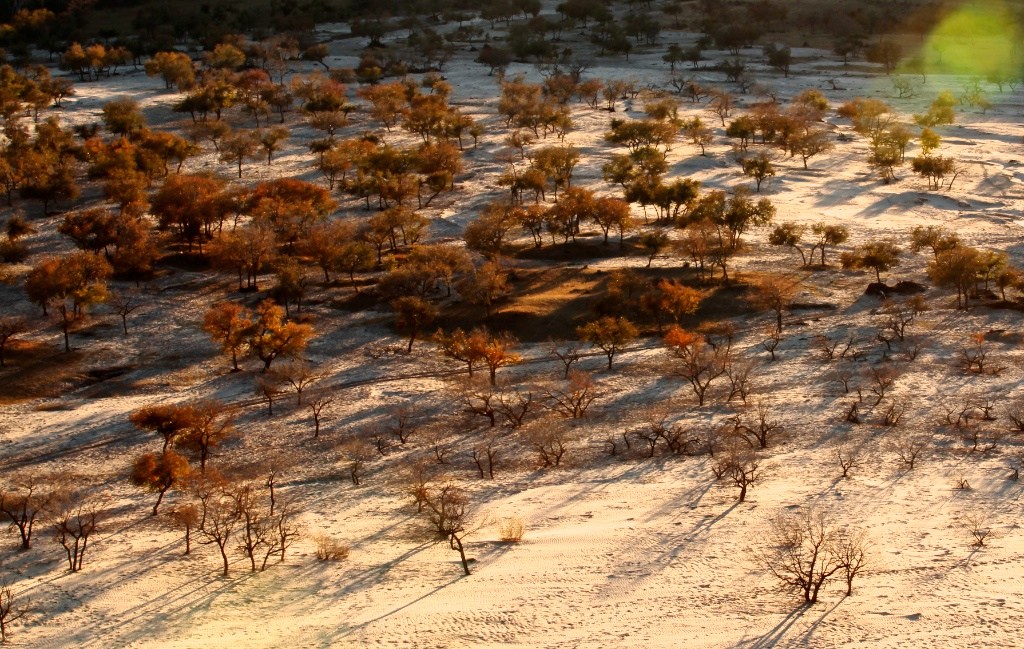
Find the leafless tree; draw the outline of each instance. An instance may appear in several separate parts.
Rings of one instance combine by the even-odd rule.
[[[530,447],[537,453],[538,459],[543,467],[559,467],[564,456],[574,441],[574,430],[571,426],[548,420],[536,422],[526,430],[526,440]]]
[[[877,397],[873,405],[877,406],[885,397],[888,391],[894,386],[895,382],[899,375],[899,371],[894,367],[890,365],[877,365],[869,368],[867,372],[867,378],[870,382],[869,390]]]
[[[993,536],[993,530],[986,517],[978,514],[968,514],[963,517],[963,524],[973,540],[972,545],[976,547],[983,547],[985,542]]]
[[[124,291],[110,291],[106,304],[121,318],[123,333],[127,336],[128,332],[127,320],[128,316],[143,306],[144,302],[141,296],[138,292]]]
[[[862,463],[860,447],[848,441],[843,441],[834,446],[833,453],[842,471],[841,477],[845,478],[849,477],[850,471],[860,467]]]
[[[283,393],[282,380],[280,376],[277,372],[268,372],[263,374],[259,374],[255,377],[256,385],[256,394],[265,400],[268,406],[268,415],[273,417],[273,410],[274,400]]]
[[[185,550],[184,554],[189,555],[191,552],[191,543],[193,533],[199,525],[201,520],[199,507],[194,502],[189,502],[178,505],[171,511],[171,519],[174,525],[184,531]]]
[[[77,572],[81,570],[89,539],[95,531],[100,517],[100,507],[98,502],[87,498],[75,497],[67,501],[62,509],[55,517],[54,522],[55,540],[64,548],[70,571]]]
[[[900,424],[907,409],[907,405],[905,401],[899,401],[894,400],[882,411],[882,415],[880,423],[884,426],[894,427]]]
[[[776,351],[782,339],[781,331],[777,330],[775,327],[771,327],[766,330],[765,336],[761,342],[761,347],[770,354],[771,361],[776,361]]]
[[[558,358],[564,366],[563,380],[568,380],[570,371],[573,365],[579,361],[581,357],[581,352],[574,342],[569,342],[561,345],[553,341],[549,349],[550,354]]]
[[[67,494],[57,485],[40,475],[28,474],[16,477],[7,484],[0,483],[0,513],[9,520],[11,528],[17,529],[21,540],[20,549],[24,551],[30,549],[35,525],[45,516],[63,506]]]
[[[589,408],[599,395],[597,387],[592,377],[589,373],[578,370],[571,370],[567,381],[561,385],[551,387],[546,390],[544,395],[550,408],[564,417],[576,419],[584,418]]]
[[[387,428],[389,433],[398,439],[400,444],[404,445],[408,442],[410,438],[418,429],[419,423],[416,409],[412,403],[406,402],[395,405],[389,409],[389,413],[390,423]]]
[[[0,578],[0,644],[5,644],[8,638],[8,633],[9,625],[21,618],[26,614],[26,607],[19,602],[6,578]]]
[[[309,403],[309,407],[314,419],[314,438],[319,438],[324,411],[333,401],[333,397],[325,395],[320,395],[315,398]]]
[[[487,477],[494,480],[494,472],[501,453],[501,439],[496,435],[490,434],[484,436],[472,446],[469,453],[478,471],[480,479]]]
[[[16,336],[28,330],[28,322],[24,317],[14,316],[0,316],[0,368],[6,367],[5,356],[5,352],[8,342]]]
[[[772,522],[768,547],[759,553],[760,562],[781,584],[784,590],[795,591],[801,594],[806,605],[816,603],[821,589],[840,573],[846,580],[848,594],[852,592],[853,579],[863,570],[865,564],[864,537],[858,533],[839,532],[825,512],[810,510],[802,513],[791,515],[781,515]]]
[[[725,373],[730,383],[730,392],[726,400],[728,402],[738,396],[746,406],[752,388],[751,381],[751,374],[756,366],[754,362],[742,361],[730,357],[728,361],[725,365]]]
[[[534,414],[541,405],[541,401],[530,388],[514,388],[504,384],[498,393],[495,408],[502,418],[505,425],[513,429],[519,428],[525,424],[528,417]]]
[[[890,451],[896,454],[902,466],[907,470],[912,470],[931,445],[931,436],[926,433],[912,432],[904,430],[898,432],[888,441],[888,447]]]
[[[452,550],[458,550],[464,572],[467,576],[471,574],[469,562],[466,556],[464,540],[470,531],[469,523],[473,513],[468,496],[463,490],[449,482],[428,495],[426,501],[427,516],[433,530],[439,539],[448,542]]]
[[[274,369],[274,373],[278,375],[283,383],[287,383],[295,392],[297,401],[296,405],[301,407],[303,391],[313,383],[321,378],[309,365],[307,362],[301,359],[289,359],[279,367]]]
[[[229,576],[229,551],[230,545],[240,525],[242,516],[238,499],[230,493],[222,489],[208,491],[199,495],[201,510],[201,523],[198,529],[204,544],[214,544],[218,549],[222,558],[224,578]]]

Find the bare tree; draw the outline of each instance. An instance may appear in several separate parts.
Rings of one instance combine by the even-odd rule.
[[[5,578],[0,578],[0,644],[5,644],[8,637],[8,629],[10,624],[23,617],[26,613],[26,608],[19,603],[10,586]]]
[[[467,494],[460,488],[449,482],[428,495],[426,500],[427,516],[433,530],[439,539],[448,542],[452,550],[458,550],[464,572],[467,576],[471,574],[469,563],[465,551],[464,539],[470,531],[468,525],[473,512]]]
[[[993,530],[986,517],[978,514],[968,514],[963,517],[963,524],[973,540],[972,545],[979,548],[984,546],[986,541],[993,536]]]
[[[202,523],[199,530],[205,544],[212,544],[216,545],[221,555],[223,567],[223,576],[228,578],[230,569],[228,551],[239,526],[241,515],[237,498],[225,491],[219,490],[205,495],[200,500],[202,509],[201,517]]]
[[[558,467],[574,440],[574,431],[572,427],[549,421],[536,423],[526,431],[526,439],[529,445],[537,454],[538,459],[543,467]]]
[[[590,374],[579,370],[571,370],[567,381],[562,385],[545,390],[545,397],[550,408],[564,417],[576,419],[584,418],[589,408],[599,395],[596,384]]]
[[[56,516],[54,524],[55,539],[65,550],[69,568],[73,572],[81,571],[90,536],[95,532],[99,518],[99,505],[95,502],[76,498],[68,503]]]
[[[859,536],[846,536],[845,548],[831,520],[824,512],[811,510],[792,515],[781,515],[773,520],[769,536],[769,545],[758,555],[762,564],[780,583],[783,589],[799,592],[807,605],[817,602],[821,588],[833,580],[838,573],[849,575],[848,591],[852,591],[852,581],[863,565],[862,545],[858,543]],[[850,566],[850,572],[844,574],[844,564]]]
[[[570,370],[572,369],[572,365],[579,361],[581,357],[581,352],[574,342],[567,342],[564,346],[552,341],[550,348],[550,354],[558,358],[562,363],[564,367],[563,379],[568,379]]]
[[[309,403],[309,407],[314,419],[314,438],[318,438],[320,434],[323,412],[333,401],[333,397],[325,395],[320,395],[315,398]]]
[[[45,516],[61,506],[65,495],[63,491],[39,475],[30,474],[16,478],[6,485],[0,485],[0,513],[9,520],[11,528],[17,529],[20,537],[20,550],[30,550],[35,525]]]
[[[918,433],[907,431],[899,431],[890,439],[887,446],[898,458],[902,466],[907,470],[913,470],[916,464],[931,445],[931,436],[926,433]]]
[[[128,332],[127,317],[144,305],[141,295],[137,292],[116,290],[110,292],[107,300],[107,304],[121,319],[123,332],[126,336]]]

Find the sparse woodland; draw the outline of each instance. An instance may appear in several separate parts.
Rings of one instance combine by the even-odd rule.
[[[38,647],[227,642],[239,646],[438,645],[768,646],[930,641],[942,646],[1010,646],[1018,637],[1021,468],[1024,457],[1024,191],[1020,171],[1024,13],[999,5],[854,0],[849,6],[775,0],[613,2],[363,3],[323,2],[16,3],[0,12],[0,474],[0,643]]]

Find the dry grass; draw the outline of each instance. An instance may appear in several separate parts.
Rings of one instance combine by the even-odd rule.
[[[319,534],[314,539],[316,546],[316,556],[319,561],[340,561],[344,560],[348,557],[350,550],[348,545],[326,534]]]
[[[525,531],[525,524],[523,520],[516,516],[501,519],[498,525],[499,538],[502,542],[509,543],[517,543],[521,542]]]

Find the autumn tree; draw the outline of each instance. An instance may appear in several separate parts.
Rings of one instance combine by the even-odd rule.
[[[158,498],[153,508],[152,515],[157,515],[159,506],[165,494],[170,488],[184,480],[188,475],[190,470],[187,460],[171,449],[167,449],[159,454],[147,453],[137,458],[132,466],[131,481],[136,485],[158,493]]]
[[[395,326],[398,331],[409,336],[406,352],[411,353],[414,342],[418,334],[433,324],[438,315],[437,307],[419,296],[403,296],[392,301],[391,306],[395,313]]]
[[[259,137],[255,132],[245,130],[232,133],[224,137],[220,143],[220,158],[222,162],[236,164],[238,178],[242,178],[243,163],[247,160],[254,159],[262,146]]]
[[[25,281],[25,290],[29,300],[41,306],[45,314],[50,307],[56,310],[63,334],[65,351],[71,352],[69,337],[72,327],[85,317],[85,310],[90,306],[105,301],[107,294],[106,280],[113,270],[103,258],[81,250],[62,257],[47,257],[31,269]]]
[[[157,53],[144,65],[147,76],[161,76],[168,90],[175,86],[179,92],[190,90],[195,84],[196,78],[194,65],[191,59],[186,53],[177,51],[166,51]]]
[[[215,229],[220,227],[230,208],[227,198],[225,181],[212,175],[202,174],[176,174],[168,177],[152,198],[151,211],[157,218],[160,229],[169,230],[185,242],[190,252],[196,243],[202,251],[203,241],[211,237]]]
[[[929,276],[936,285],[946,288],[955,288],[957,292],[957,307],[967,308],[971,294],[976,290],[979,276],[983,268],[983,255],[981,251],[967,246],[960,245],[938,252],[927,268]]]
[[[714,380],[726,373],[726,347],[708,345],[704,337],[673,325],[666,334],[663,340],[668,350],[680,363],[674,372],[686,380],[690,385],[698,401],[698,405],[703,406],[707,392]]]
[[[620,317],[603,316],[599,319],[583,325],[577,329],[577,334],[581,340],[588,342],[602,350],[607,358],[607,368],[611,370],[614,356],[637,337],[638,331],[635,325],[627,319]]]
[[[867,242],[851,251],[843,254],[841,258],[841,262],[844,268],[865,268],[873,270],[876,274],[876,282],[881,283],[880,273],[887,271],[899,264],[899,257],[901,250],[893,240]]]
[[[759,278],[752,282],[748,294],[747,299],[754,308],[760,311],[769,311],[774,312],[776,320],[776,331],[781,332],[783,325],[783,312],[791,305],[799,287],[799,283],[777,274],[770,274]]]
[[[308,324],[285,321],[283,308],[268,300],[264,300],[257,307],[254,313],[252,323],[247,332],[247,343],[251,354],[263,361],[263,373],[269,370],[273,361],[280,356],[288,357],[300,354],[304,351],[313,333],[312,326]]]

